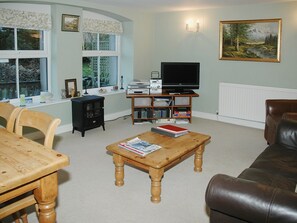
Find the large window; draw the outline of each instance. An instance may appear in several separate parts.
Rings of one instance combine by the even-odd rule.
[[[48,51],[46,46],[47,40],[47,31],[26,29],[0,27],[0,99],[12,99],[19,98],[19,94],[25,94],[26,97],[40,95],[40,91],[48,91]]]
[[[113,86],[117,86],[119,77],[119,54],[120,56],[119,47],[119,36],[110,34],[93,33],[87,32],[83,32],[83,71],[82,70],[83,78],[83,89],[99,88]]]

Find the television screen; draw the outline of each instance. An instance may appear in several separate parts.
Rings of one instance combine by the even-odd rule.
[[[177,91],[182,91],[185,89],[199,89],[200,79],[200,63],[196,62],[161,62],[161,70],[162,84],[162,88],[167,89],[171,89]]]

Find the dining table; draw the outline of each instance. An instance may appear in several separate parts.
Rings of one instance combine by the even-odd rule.
[[[4,128],[0,128],[0,205],[13,197],[20,194],[21,192],[28,191],[28,188],[33,191],[33,195],[38,207],[38,219],[40,223],[55,223],[56,219],[55,202],[58,195],[58,178],[57,171],[69,165],[69,157],[66,155],[52,149],[48,148],[43,145],[25,137],[9,132]]]

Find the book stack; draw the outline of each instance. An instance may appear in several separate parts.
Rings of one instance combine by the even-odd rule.
[[[178,110],[174,111],[173,116],[176,117],[190,117],[191,115],[191,111],[176,111]]]
[[[164,135],[176,138],[177,137],[184,135],[188,133],[188,129],[172,125],[161,125],[163,126],[153,127],[152,126],[151,131],[154,132]]]
[[[153,144],[151,144],[136,137],[136,138],[129,140],[130,141],[120,143],[119,146],[120,147],[135,153],[141,156],[144,156],[153,152],[161,148],[161,146]]]

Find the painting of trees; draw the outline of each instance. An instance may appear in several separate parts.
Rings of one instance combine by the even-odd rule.
[[[220,59],[225,60],[243,60],[256,61],[275,62],[279,62],[280,50],[281,21],[281,19],[272,19],[270,20],[248,20],[230,21],[220,22]]]

